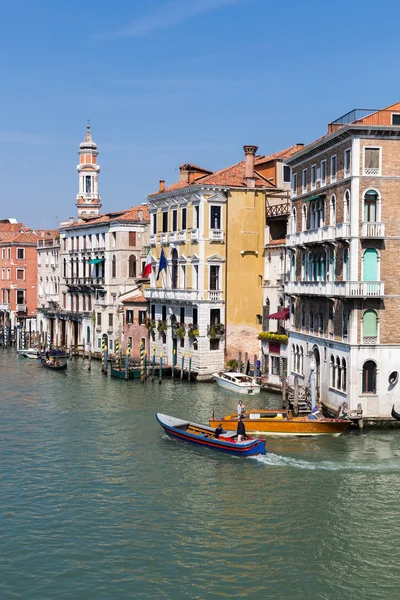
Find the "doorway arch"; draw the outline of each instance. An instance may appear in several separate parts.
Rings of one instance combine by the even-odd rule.
[[[320,397],[320,362],[321,364],[320,358],[320,354],[318,346],[315,345],[313,348],[313,356],[315,361],[316,367],[316,395],[318,401]]]

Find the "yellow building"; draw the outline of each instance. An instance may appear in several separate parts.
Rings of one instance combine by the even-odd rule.
[[[213,372],[223,369],[227,358],[237,358],[239,351],[252,357],[259,352],[258,334],[261,329],[263,309],[264,251],[267,196],[280,188],[284,178],[283,163],[278,154],[271,157],[256,156],[257,146],[244,146],[245,157],[243,161],[214,173],[191,164],[180,166],[180,181],[166,188],[163,179],[158,192],[148,197],[151,219],[150,244],[152,248],[153,268],[150,286],[144,293],[150,301],[151,351],[155,351],[157,358],[162,354],[168,364],[176,363],[179,368],[188,369],[190,357],[192,369],[200,378],[208,378]],[[167,259],[167,268],[162,270],[157,282],[157,271],[162,248]]]

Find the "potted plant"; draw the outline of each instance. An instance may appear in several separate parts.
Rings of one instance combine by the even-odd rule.
[[[193,323],[190,323],[188,326],[188,335],[189,339],[193,341],[196,340],[199,335],[199,332],[198,327],[193,325]]]
[[[223,335],[224,333],[224,325],[220,323],[214,323],[210,325],[209,326],[208,331],[208,335],[210,339],[215,339]]]
[[[268,341],[275,342],[286,345],[288,342],[288,336],[283,334],[280,334],[272,332],[263,332],[265,331],[258,333],[258,339],[264,341]]]
[[[151,320],[152,319],[147,319],[146,322],[146,327],[149,332],[152,332],[155,328],[156,326],[155,321]]]
[[[160,319],[158,322],[157,329],[160,334],[164,334],[165,335],[167,331],[167,323],[164,321]]]
[[[175,333],[178,338],[182,339],[184,338],[186,333],[186,329],[184,324],[178,324],[178,325],[175,330]]]

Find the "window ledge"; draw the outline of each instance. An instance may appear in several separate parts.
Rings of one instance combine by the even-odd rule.
[[[347,397],[347,392],[331,386],[329,386],[328,390],[339,394],[345,397]]]

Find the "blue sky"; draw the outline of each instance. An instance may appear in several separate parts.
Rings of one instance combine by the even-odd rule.
[[[100,0],[94,1],[4,0],[0,4],[0,65],[1,69],[0,116],[0,218],[13,216],[33,227],[55,228],[57,221],[76,214],[78,144],[83,140],[88,117],[100,154],[100,189],[104,211],[126,208],[142,203],[148,194],[157,189],[159,178],[171,183],[179,177],[177,166],[188,161],[215,170],[241,160],[243,144],[258,144],[260,153],[270,153],[299,142],[308,143],[326,132],[327,123],[354,108],[381,108],[400,99],[398,64],[400,41],[396,27],[400,13],[398,1],[383,0],[377,5],[369,0],[360,3],[338,0],[333,4],[314,1],[220,0]]]

